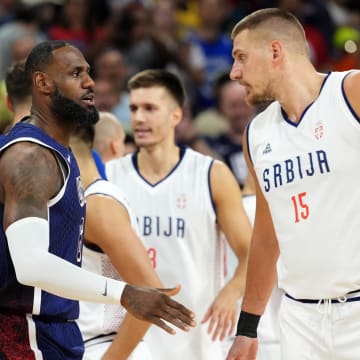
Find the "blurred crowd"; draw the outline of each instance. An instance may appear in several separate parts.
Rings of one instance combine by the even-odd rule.
[[[318,71],[342,70],[360,67],[360,2],[353,0],[255,0],[251,1],[231,0],[41,0],[1,0],[0,7],[0,123],[2,128],[10,115],[4,103],[5,91],[4,79],[10,64],[26,57],[33,45],[46,39],[62,39],[74,44],[84,53],[92,69],[92,75],[96,82],[96,104],[99,110],[112,112],[121,122],[128,136],[131,137],[130,118],[128,103],[127,79],[137,72],[147,68],[163,68],[176,73],[183,80],[188,94],[187,117],[177,133],[179,143],[196,143],[202,136],[213,149],[212,138],[225,134],[235,135],[235,144],[244,127],[243,121],[237,124],[235,118],[244,111],[237,102],[230,102],[229,97],[233,92],[223,88],[232,63],[230,31],[235,23],[250,12],[265,7],[279,7],[289,10],[300,19],[305,29],[312,61]],[[222,144],[217,144],[221,154]]]

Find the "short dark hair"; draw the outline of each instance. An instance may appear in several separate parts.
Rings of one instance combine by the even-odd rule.
[[[55,40],[51,41],[45,41],[40,43],[34,47],[28,56],[26,60],[25,67],[25,73],[28,78],[31,79],[32,75],[35,71],[43,71],[46,65],[50,64],[53,59],[53,55],[52,52],[56,49],[66,46],[72,46],[71,44],[65,41],[59,40]]]
[[[131,78],[128,83],[128,87],[130,91],[141,88],[147,88],[157,86],[165,88],[170,94],[181,108],[183,107],[185,102],[186,98],[184,87],[180,79],[174,74],[168,71],[161,69],[149,69],[140,72],[136,74]]]
[[[12,64],[8,69],[6,73],[5,79],[5,83],[8,97],[12,103],[21,103],[29,97],[31,96],[31,83],[30,78],[26,76],[25,69],[25,60],[21,60]]]

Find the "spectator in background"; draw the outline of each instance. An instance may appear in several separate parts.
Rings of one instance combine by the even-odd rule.
[[[335,29],[335,25],[324,1],[320,0],[278,0],[276,6],[284,10],[289,11],[297,17],[303,26],[309,47],[311,61],[318,70],[327,69],[329,64],[330,59],[333,53],[333,36]]]
[[[195,114],[199,111],[214,106],[213,86],[216,78],[223,72],[229,71],[232,63],[232,58],[231,54],[232,46],[228,35],[221,30],[222,23],[227,16],[228,4],[227,0],[199,0],[199,7],[200,23],[198,27],[188,34],[187,40],[191,43],[199,46],[202,50],[205,57],[205,73],[204,80],[198,88],[196,97]]]
[[[16,0],[2,0],[0,4],[0,26],[8,22],[11,22],[13,19],[15,11],[18,1]]]
[[[100,21],[97,15],[95,4],[95,0],[64,0],[60,15],[58,19],[48,30],[48,37],[52,40],[65,40],[72,44],[81,50],[89,61],[92,61],[93,57],[93,52],[97,50],[97,39],[101,36],[102,28],[100,25]]]
[[[189,104],[185,104],[183,108],[183,116],[181,122],[176,126],[175,131],[175,141],[177,145],[182,146],[187,146],[196,151],[202,154],[210,156],[221,161],[221,157],[214,151],[211,148],[207,143],[204,137],[200,136],[197,132],[194,125],[191,110]]]
[[[172,0],[161,0],[156,2],[152,8],[152,37],[154,42],[161,48],[165,48],[167,52],[172,55],[166,65],[166,69],[176,73],[182,80],[185,86],[188,95],[188,99],[194,99],[196,87],[204,81],[205,71],[205,58],[202,50],[198,45],[185,41],[181,33],[179,25],[176,20],[176,3]]]
[[[220,155],[232,171],[242,188],[248,176],[248,171],[243,152],[242,143],[243,134],[246,127],[249,122],[255,115],[255,108],[247,104],[246,99],[246,91],[245,87],[230,79],[228,74],[224,74],[218,78],[215,85],[216,103],[219,114],[220,113],[227,124],[227,131],[214,137],[206,137],[208,144],[212,150]]]
[[[125,62],[122,53],[118,50],[113,48],[109,48],[102,51],[96,58],[94,62],[94,71],[97,84],[96,98],[99,102],[98,106],[99,110],[112,112],[117,118],[123,126],[126,133],[131,133],[130,122],[129,97],[126,87],[126,81],[128,77],[128,68]],[[109,93],[106,96],[105,92]]]
[[[4,79],[7,70],[14,60],[12,57],[14,53],[12,47],[15,41],[31,37],[35,44],[45,40],[46,40],[46,35],[41,31],[38,23],[34,6],[19,5],[16,9],[14,21],[7,23],[0,27],[0,80]],[[25,58],[28,54],[30,49],[27,46],[27,51],[21,51],[23,58]],[[15,59],[20,61],[20,58]]]

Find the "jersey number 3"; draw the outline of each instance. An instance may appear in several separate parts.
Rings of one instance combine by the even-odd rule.
[[[157,265],[156,260],[156,249],[154,248],[148,248],[147,251],[149,258],[153,268],[155,269]]]
[[[303,192],[298,194],[291,197],[292,202],[293,204],[295,216],[295,223],[297,223],[301,220],[306,220],[309,216],[309,207],[304,201],[304,199],[307,193]]]

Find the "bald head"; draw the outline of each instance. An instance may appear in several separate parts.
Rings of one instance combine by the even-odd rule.
[[[267,42],[275,40],[279,40],[288,48],[295,52],[295,53],[308,56],[308,48],[304,30],[302,26],[295,16],[288,12],[277,8],[266,8],[254,12],[240,20],[234,27],[231,34],[232,40],[240,33],[244,31],[248,31],[249,35],[254,42]]]
[[[125,139],[125,133],[119,121],[116,116],[109,112],[99,112],[99,120],[95,127],[94,149],[99,153],[103,161],[106,162],[120,157],[124,155],[125,147],[124,143]]]

